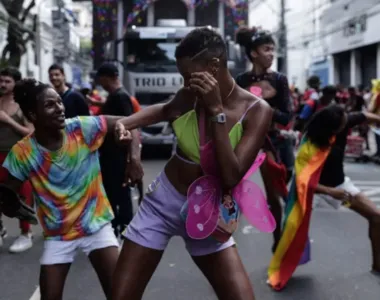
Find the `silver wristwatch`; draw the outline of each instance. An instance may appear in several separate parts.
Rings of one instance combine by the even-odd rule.
[[[211,117],[210,118],[211,121],[214,122],[222,124],[226,123],[226,114],[224,113],[220,113],[216,115]]]

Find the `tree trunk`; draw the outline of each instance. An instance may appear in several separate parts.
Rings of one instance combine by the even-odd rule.
[[[33,0],[29,3],[28,7],[24,10],[23,9],[24,0],[1,0],[4,6],[8,13],[9,17],[7,35],[7,43],[2,51],[1,60],[1,65],[4,66],[4,65],[13,66],[18,68],[20,67],[21,59],[22,55],[26,53],[26,44],[30,39],[32,37],[31,34],[26,32],[22,25],[23,25],[29,14],[31,9],[35,6],[35,0]],[[26,33],[29,35],[25,38]]]

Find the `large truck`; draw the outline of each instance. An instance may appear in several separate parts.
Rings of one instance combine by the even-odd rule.
[[[123,82],[129,93],[137,98],[143,108],[158,103],[168,101],[183,85],[183,79],[178,72],[174,53],[177,45],[187,34],[195,28],[187,26],[185,20],[158,20],[156,27],[143,27],[131,26],[126,32],[124,36],[121,40],[112,41],[106,45],[105,58],[111,61],[116,61],[122,66],[123,72]],[[175,141],[173,132],[170,125],[167,121],[146,127],[141,129],[141,137],[143,145],[172,145]],[[227,39],[226,41],[230,58],[229,63],[230,69],[234,75],[245,68],[245,61],[242,57],[241,52],[234,43]]]

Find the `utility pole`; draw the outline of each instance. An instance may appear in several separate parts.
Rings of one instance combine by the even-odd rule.
[[[286,4],[286,0],[281,0],[280,7],[280,14],[279,35],[279,53],[278,64],[278,68],[281,73],[287,74],[287,32],[285,20]]]
[[[124,15],[124,1],[118,1],[117,8],[117,41],[118,39],[117,48],[117,57],[119,73],[119,77],[122,83],[123,83],[125,70],[124,69],[124,64],[119,63],[124,61],[124,42],[125,44],[124,35],[124,24],[125,20]]]

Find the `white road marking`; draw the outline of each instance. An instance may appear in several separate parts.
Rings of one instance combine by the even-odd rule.
[[[372,186],[380,186],[380,182],[379,180],[375,181],[366,181],[356,180],[352,180],[352,181],[355,185]]]
[[[380,197],[371,197],[370,200],[374,202],[379,202],[380,204]]]
[[[38,285],[36,289],[30,298],[29,300],[38,300],[42,299],[40,297],[40,289]]]
[[[372,196],[380,194],[380,188],[375,188],[377,189],[365,190],[364,189],[363,194],[369,197]]]

